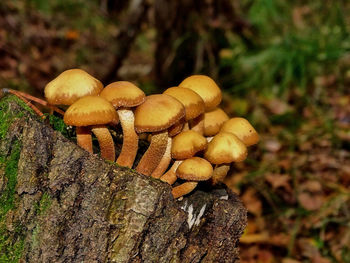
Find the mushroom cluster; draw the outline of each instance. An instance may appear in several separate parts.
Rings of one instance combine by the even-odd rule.
[[[172,190],[173,197],[177,198],[189,193],[195,188],[200,181],[207,181],[214,185],[223,180],[229,170],[232,163],[244,161],[247,156],[247,147],[257,143],[259,139],[257,132],[247,120],[239,117],[231,118],[219,107],[222,97],[221,91],[215,82],[210,77],[202,75],[193,75],[182,81],[178,86],[169,88],[162,94],[157,94],[146,96],[144,92],[133,84],[127,81],[120,81],[114,82],[104,87],[101,82],[84,71],[79,69],[72,69],[64,72],[45,86],[45,94],[47,103],[53,106],[65,105],[69,106],[64,114],[64,121],[67,125],[76,126],[77,141],[78,145],[92,153],[92,133],[96,136],[102,157],[123,166],[133,168],[138,149],[138,142],[141,134],[148,133],[150,138],[150,145],[134,169],[140,173],[157,178],[174,186]],[[110,130],[115,128],[120,122],[123,134],[123,144],[120,154],[116,157],[115,145]]]

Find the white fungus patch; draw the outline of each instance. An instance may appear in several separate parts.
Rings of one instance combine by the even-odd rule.
[[[195,225],[199,225],[200,224],[200,220],[204,213],[205,212],[206,204],[201,208],[201,209],[199,213],[195,222]]]
[[[187,222],[190,229],[191,229],[193,225],[198,225],[200,224],[200,220],[204,213],[205,212],[206,204],[202,206],[202,207],[199,212],[197,216],[196,214],[195,216],[193,206],[191,203],[188,207],[187,200],[181,207],[181,209],[188,213],[188,215]]]

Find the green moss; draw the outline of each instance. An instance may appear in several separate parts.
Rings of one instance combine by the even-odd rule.
[[[60,132],[62,134],[67,138],[71,138],[76,136],[75,133],[75,129],[69,129],[67,125],[64,123],[63,119],[54,115],[47,114],[46,117],[47,118],[48,118],[50,124],[53,129]]]
[[[24,116],[24,112],[27,111],[33,115],[35,115],[34,111],[29,107],[21,100],[15,96],[11,95],[3,97],[0,101],[0,140],[4,139],[11,124],[15,119],[20,118]],[[23,112],[13,112],[10,107],[11,103],[11,102],[15,102],[19,104],[23,108]]]
[[[18,222],[11,222],[15,229],[12,231],[8,231],[5,223],[8,212],[16,208],[16,187],[17,181],[18,161],[20,156],[21,146],[20,142],[17,141],[12,144],[11,152],[9,156],[0,156],[0,166],[3,172],[2,176],[4,176],[6,185],[0,194],[0,263],[5,262],[18,262],[21,257],[24,245],[24,236],[25,228]],[[21,100],[14,96],[10,95],[0,99],[0,141],[6,138],[8,131],[12,123],[17,119],[23,117],[27,112],[35,117],[35,112]],[[23,109],[23,111],[16,111],[11,108],[12,103],[18,103]]]
[[[7,157],[0,156],[0,165],[4,167],[4,175],[6,179],[6,185],[5,189],[1,192],[0,197],[0,204],[1,202],[0,211],[0,262],[16,262],[20,259],[24,244],[24,230],[21,224],[17,224],[14,228],[15,230],[12,232],[7,231],[6,225],[5,221],[6,215],[9,211],[15,208],[15,189],[17,182],[17,170],[20,153],[21,146],[18,141],[13,144],[11,155]]]
[[[38,246],[39,244],[39,238],[38,236],[40,231],[40,227],[38,224],[34,229],[32,235],[32,247],[34,248]]]
[[[51,197],[48,193],[44,193],[41,198],[39,202],[35,205],[35,208],[36,214],[40,215],[45,213],[46,211],[50,206],[52,201]]]
[[[21,257],[24,245],[24,238],[20,235],[15,236],[10,238],[8,234],[3,234],[7,232],[6,229],[5,224],[1,224],[0,227],[0,262],[3,263],[14,263],[18,262]]]
[[[5,189],[1,192],[0,199],[1,206],[0,207],[0,221],[6,214],[10,210],[14,207],[15,189],[17,183],[17,179],[18,159],[19,161],[21,147],[18,141],[13,144],[13,148],[10,156],[6,157],[0,156],[0,163],[4,168],[4,175],[7,181]]]

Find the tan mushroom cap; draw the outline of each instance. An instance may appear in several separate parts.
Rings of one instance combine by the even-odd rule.
[[[207,136],[213,136],[219,132],[221,127],[225,121],[229,119],[228,115],[220,108],[216,108],[213,110],[205,113],[204,116],[204,135]]]
[[[112,104],[103,98],[96,96],[87,96],[78,100],[69,107],[65,113],[64,117],[64,121],[67,125],[78,126],[100,125],[118,121],[118,116],[116,111]]]
[[[142,90],[132,83],[127,81],[118,81],[112,83],[108,85],[101,91],[100,96],[104,98],[112,103],[114,107],[135,107],[141,104],[145,101],[145,94]]]
[[[249,121],[243,118],[239,117],[235,117],[226,121],[222,126],[220,131],[229,132],[235,134],[246,146],[250,146],[255,144],[258,143],[259,139],[259,135],[258,134],[254,128],[249,122]]]
[[[235,162],[239,162],[245,160],[247,156],[247,149],[243,142],[236,136],[234,134],[226,132],[221,132],[215,135],[211,141],[208,145],[207,149],[205,152],[204,157],[213,164],[219,164]]]
[[[103,88],[103,84],[98,80],[86,72],[80,69],[71,69],[63,72],[58,76],[46,85],[44,92],[47,102],[53,105],[71,105],[80,98],[85,96],[92,95],[96,95],[100,93]]]
[[[184,131],[179,134],[175,137],[173,139],[171,152],[172,158],[179,160],[180,159],[187,159],[193,156],[198,152],[206,149],[207,145],[207,141],[205,137],[199,134],[199,133],[192,130],[187,130],[189,131]]]
[[[187,194],[191,192],[195,189],[198,184],[198,182],[194,181],[190,181],[192,182],[185,182],[180,185],[176,186],[172,189],[172,192],[173,196],[175,199]]]
[[[196,92],[204,100],[205,106],[206,111],[210,110],[214,108],[219,105],[222,99],[222,94],[220,89],[217,85],[214,80],[207,76],[203,75],[193,75],[189,77],[188,77],[180,83],[179,87],[183,88],[187,88],[192,90]]]
[[[194,91],[190,89],[177,87],[171,87],[164,91],[164,93],[173,97],[180,101],[184,106],[186,111],[186,115],[185,117],[186,121],[190,120],[195,118],[201,114],[204,113],[205,107],[205,105],[203,99]]]
[[[207,180],[211,178],[213,173],[213,168],[211,164],[206,160],[202,158],[198,157],[193,157],[183,161],[179,166],[176,172],[177,177],[185,180],[194,181],[203,181]]]
[[[147,96],[145,102],[136,108],[135,113],[135,129],[138,133],[145,132],[154,132],[161,131],[167,129],[174,124],[179,120],[185,116],[185,109],[183,105],[177,100],[169,95],[163,94],[157,94],[153,95]]]

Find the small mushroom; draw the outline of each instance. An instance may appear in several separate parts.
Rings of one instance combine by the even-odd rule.
[[[208,144],[208,146],[205,152],[204,157],[213,164],[218,164],[236,162],[240,162],[245,160],[247,156],[247,149],[243,142],[236,136],[234,134],[226,132],[221,132],[214,136],[214,138]]]
[[[118,81],[110,84],[105,87],[99,95],[112,103],[115,108],[117,108],[117,111],[123,131],[123,143],[122,147],[121,152],[116,162],[120,165],[125,166],[131,168],[134,162],[137,153],[138,147],[138,136],[135,131],[134,126],[134,112],[129,108],[135,107],[141,104],[145,101],[145,95],[143,91],[136,86],[130,82],[124,81]]]
[[[220,131],[229,132],[235,134],[246,146],[250,146],[258,143],[259,139],[259,135],[258,134],[254,128],[249,122],[249,121],[243,118],[239,117],[235,117],[228,120],[223,124]]]
[[[137,172],[150,176],[159,163],[166,150],[168,142],[168,128],[175,124],[178,121],[185,116],[185,110],[183,105],[179,101],[172,97],[165,94],[159,94],[155,95],[146,96],[146,101],[135,109],[135,129],[137,133],[148,132],[152,132],[152,136],[150,145],[145,154],[144,154],[136,168]]]
[[[79,146],[92,153],[92,142],[90,129],[95,135],[99,143],[102,157],[113,162],[115,159],[115,149],[113,140],[109,131],[105,125],[114,122],[118,121],[118,116],[112,104],[100,97],[96,96],[87,96],[78,100],[69,107],[65,113],[64,118],[64,122],[68,125],[76,126],[77,142]]]
[[[103,88],[103,84],[98,80],[86,72],[80,69],[70,69],[63,72],[53,80],[46,85],[44,91],[47,102],[52,105],[70,105],[79,99],[85,96],[92,95],[98,95]]]
[[[175,199],[187,194],[191,192],[195,189],[198,184],[198,182],[196,181],[188,181],[190,182],[185,182],[177,186],[172,189],[172,194]]]
[[[209,111],[213,109],[219,105],[222,99],[222,94],[220,89],[217,85],[214,80],[207,76],[203,75],[195,75],[188,77],[179,84],[179,88],[187,88],[192,90],[196,92],[203,100],[205,104],[205,111]],[[204,132],[204,116],[205,115],[201,114],[191,122],[191,129],[193,129],[201,134],[205,133]]]
[[[176,174],[176,170],[183,160],[193,157],[197,153],[206,149],[207,145],[207,140],[203,136],[196,132],[192,130],[187,130],[189,131],[184,131],[179,134],[173,138],[171,153],[172,158],[176,160],[169,170],[165,174],[161,176],[161,180],[170,184],[170,185],[174,183],[177,179]]]
[[[203,181],[207,180],[211,178],[213,173],[213,168],[211,164],[206,160],[202,158],[198,157],[193,157],[183,161],[179,166],[176,172],[177,177],[184,180],[193,181]]]
[[[237,137],[234,134],[226,132],[220,132],[214,136],[212,140],[208,144],[208,146],[205,152],[204,156],[210,163],[218,165],[214,169],[213,177],[212,182],[217,182],[225,177],[230,167],[230,163],[235,162],[240,162],[246,159],[247,155],[247,149],[243,142]]]
[[[164,91],[163,94],[166,94],[171,96],[177,99],[178,100],[184,105],[186,113],[185,117],[185,121],[187,122],[194,119],[204,113],[205,107],[203,99],[194,91],[190,89],[177,87],[171,87]]]
[[[204,135],[208,137],[211,137],[215,135],[219,132],[221,127],[225,121],[229,119],[228,115],[220,108],[215,108],[214,110],[206,112],[204,115]],[[211,139],[207,140],[210,141]]]

